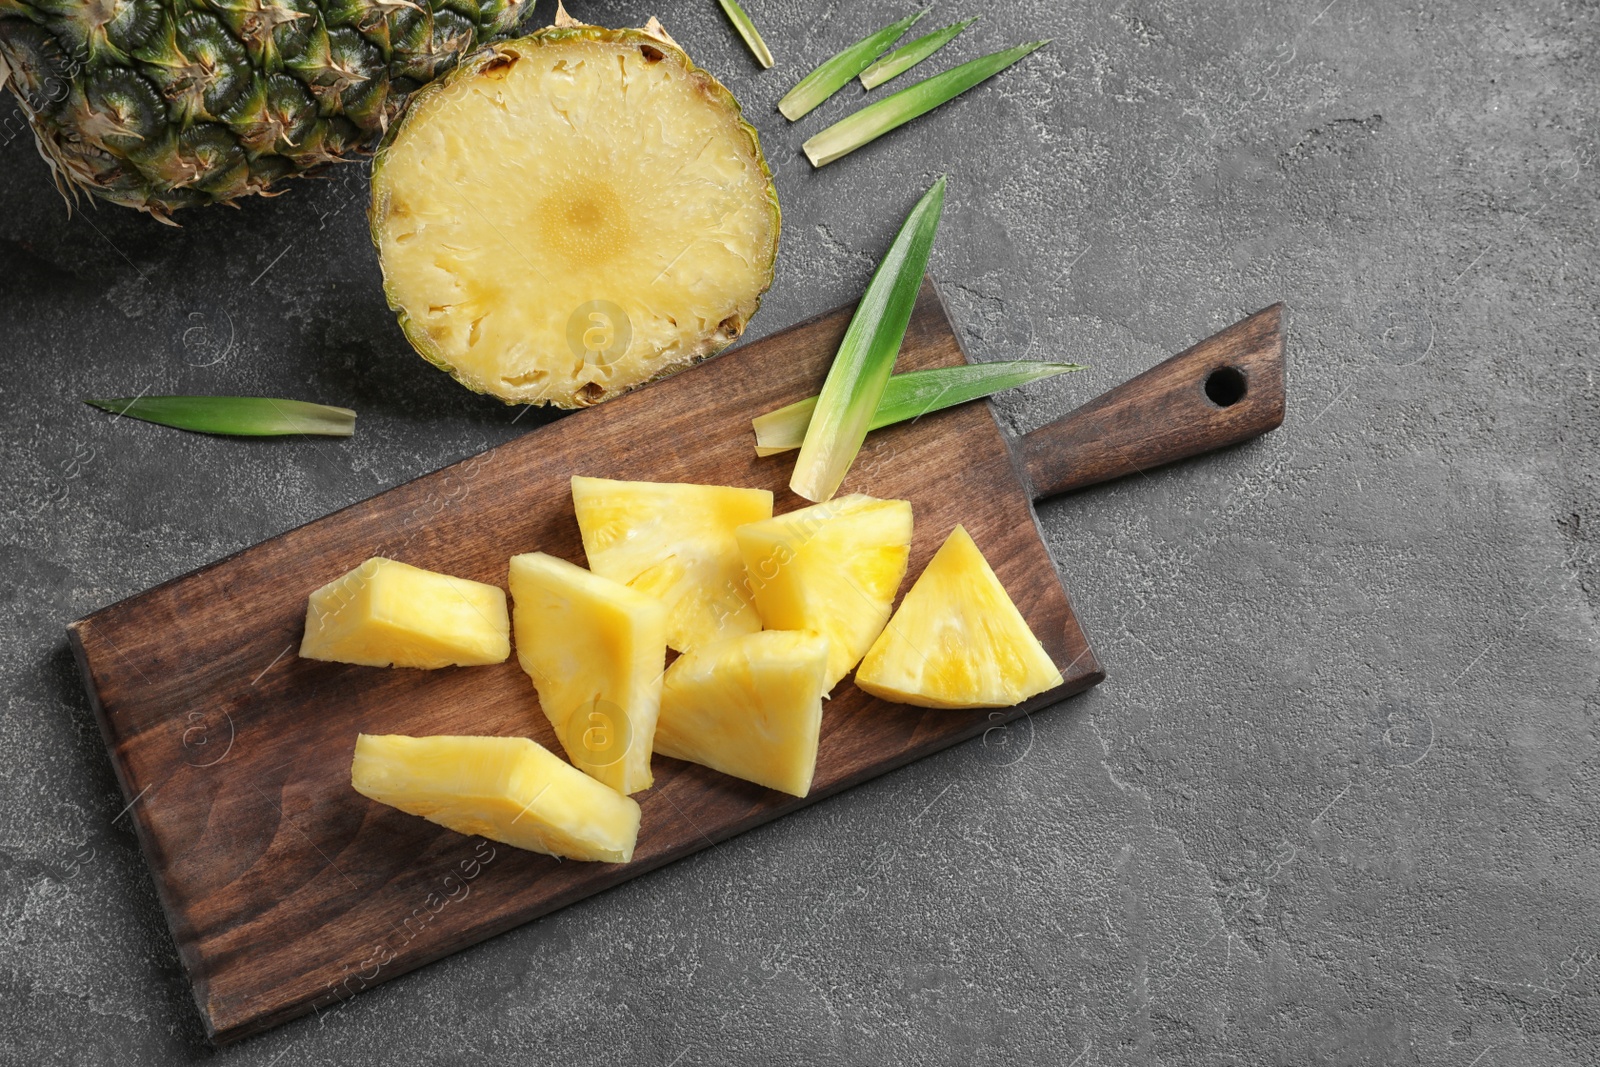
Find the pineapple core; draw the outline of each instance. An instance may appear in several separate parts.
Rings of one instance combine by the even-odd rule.
[[[367,665],[431,669],[501,663],[509,657],[510,632],[505,593],[495,586],[436,573],[376,556],[311,594],[308,604],[305,631],[299,653],[302,658]]]
[[[933,557],[863,661],[855,676],[858,688],[886,700],[933,708],[1009,707],[1062,684],[1063,678],[966,530],[958,525]]]
[[[655,742],[656,751],[802,798],[809,792],[815,768],[828,667],[828,640],[810,632],[762,631],[725,640],[680,657],[667,672]]]
[[[912,530],[912,506],[904,500],[880,500],[856,493],[738,528],[736,533],[756,607],[766,629],[813,631],[829,639],[829,658],[824,690],[831,690],[863,656],[889,620],[893,601],[907,569]]]
[[[666,647],[666,611],[659,600],[559,559],[537,552],[512,557],[509,576],[518,659],[533,682],[542,709],[574,765],[624,795],[649,788],[653,782],[650,761],[658,714]]]
[[[751,601],[735,533],[736,527],[772,517],[773,497],[771,491],[687,484],[618,481],[574,476],[571,492],[590,570],[661,600],[667,611],[667,644],[681,653],[723,639],[760,630],[761,622]]]
[[[443,736],[418,737],[358,735],[351,773],[353,787],[364,796],[464,834],[477,835],[513,846],[569,859],[625,863],[632,859],[640,821],[639,804],[588,777],[530,739],[510,737]]]
[[[417,350],[470,388],[512,402],[581,407],[603,400],[711,354],[740,336],[771,280],[780,224],[777,203],[755,134],[726,90],[673,46],[636,32],[591,31],[542,34],[493,46],[417,97],[374,167],[372,223],[390,303]]]

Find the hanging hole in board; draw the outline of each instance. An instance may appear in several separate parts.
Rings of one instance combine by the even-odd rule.
[[[1238,368],[1225,366],[1214,371],[1207,377],[1204,387],[1207,397],[1218,407],[1230,407],[1243,399],[1247,391],[1247,381],[1245,376]]]

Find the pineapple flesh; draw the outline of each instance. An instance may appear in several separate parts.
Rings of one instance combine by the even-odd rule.
[[[431,669],[501,663],[510,655],[510,630],[505,593],[498,587],[433,572],[376,556],[312,593],[308,602],[304,637],[298,654],[303,658],[365,665]]]
[[[857,493],[741,527],[736,533],[753,597],[765,629],[810,630],[829,640],[829,659],[825,690],[830,690],[858,663],[888,622],[895,597],[906,571],[913,528],[911,504],[902,500],[881,500]]]
[[[165,222],[178,209],[266,193],[278,180],[368,152],[412,91],[452,67],[458,59],[513,26],[528,6],[523,0],[0,0],[0,86],[12,89],[62,192],[85,193],[142,210]]]
[[[744,567],[734,531],[740,526],[772,517],[773,494],[765,490],[673,483],[630,482],[586,477],[572,478],[573,501],[590,570],[661,600],[667,611],[667,646],[684,653],[710,643],[761,629],[744,577]]]
[[[546,554],[535,552],[512,557],[509,577],[517,651],[520,664],[533,681],[543,711],[574,765],[624,795],[649,788],[653,782],[650,761],[659,708],[666,647],[666,612],[659,600]]]
[[[414,348],[468,387],[513,402],[579,407],[596,403],[713,354],[740,336],[772,279],[779,229],[778,203],[757,137],[730,93],[662,33],[560,25],[488,48],[418,94],[387,138],[374,167],[370,219],[390,302]]]
[[[958,525],[933,557],[859,667],[855,681],[860,689],[888,701],[937,708],[1008,707],[1063,684],[1062,676],[966,530]]]
[[[828,670],[828,640],[817,633],[768,630],[732,638],[680,657],[667,672],[655,742],[656,751],[799,797],[808,794],[814,774]]]
[[[352,785],[361,795],[464,834],[476,835],[516,847],[569,859],[621,863],[632,860],[640,822],[640,805],[588,777],[530,739],[510,737],[446,736],[419,737],[359,734],[351,771]]]

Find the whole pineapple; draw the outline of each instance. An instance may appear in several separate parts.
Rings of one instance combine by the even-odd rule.
[[[63,193],[81,191],[145,211],[166,223],[178,208],[267,193],[276,181],[368,150],[409,93],[452,67],[460,57],[514,25],[528,0],[0,0],[0,84],[13,90]]]

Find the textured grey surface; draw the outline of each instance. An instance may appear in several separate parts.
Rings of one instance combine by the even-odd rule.
[[[1001,405],[1018,430],[1032,428],[1261,305],[1290,306],[1290,410],[1282,431],[1226,453],[1044,505],[1043,526],[1111,680],[988,746],[969,743],[361,996],[338,1012],[209,1052],[64,640],[64,624],[91,610],[520,432],[535,420],[468,394],[410,353],[384,307],[363,222],[361,169],[242,208],[187,214],[179,231],[112,207],[67,216],[29,142],[0,146],[0,335],[4,340],[0,660],[0,1062],[35,1064],[883,1063],[1568,1065],[1600,1063],[1600,841],[1596,597],[1596,126],[1600,70],[1594,3],[1004,3],[951,47],[960,59],[1036,35],[1056,43],[944,112],[818,173],[797,154],[800,140],[853,105],[854,87],[793,129],[772,108],[796,75],[889,14],[873,5],[749,0],[781,64],[758,73],[709,0],[693,3],[573,5],[580,18],[631,23],[653,12],[743,99],[774,160],[787,223],[779,274],[755,335],[855,297],[902,212],[940,171],[953,183],[933,267],[979,358],[1077,358],[1095,366]],[[78,398],[146,392],[287,393],[360,409],[354,441],[242,442],[187,436],[91,412]],[[936,25],[976,9],[941,3]]]

